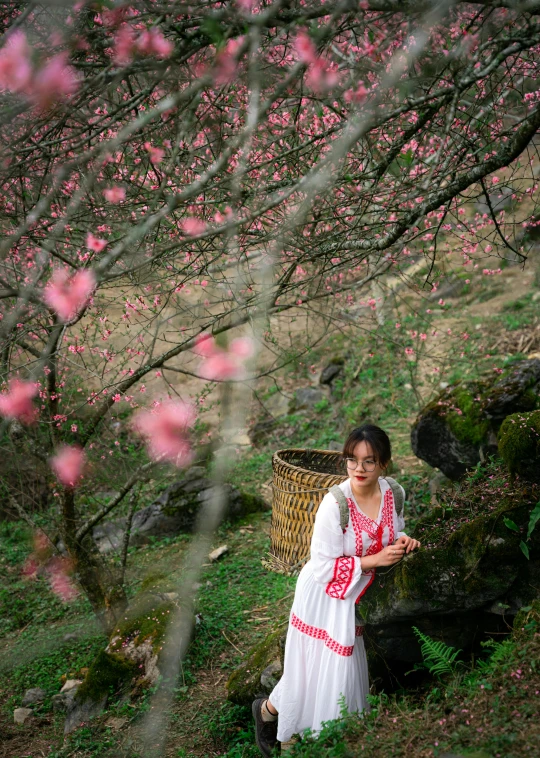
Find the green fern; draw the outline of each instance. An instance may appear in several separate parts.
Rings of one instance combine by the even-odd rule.
[[[508,660],[509,654],[512,651],[514,644],[512,640],[504,640],[500,642],[490,639],[485,641],[480,642],[481,646],[485,648],[491,648],[492,651],[487,659],[478,659],[476,663],[478,670],[482,672],[487,672],[495,668],[496,666]]]
[[[456,660],[461,650],[445,644],[444,642],[434,640],[427,635],[421,632],[416,626],[411,627],[421,643],[421,648],[424,664],[431,674],[439,678],[445,675],[454,673],[461,662]]]

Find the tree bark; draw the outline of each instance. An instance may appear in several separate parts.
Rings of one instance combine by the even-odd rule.
[[[120,573],[102,560],[92,536],[88,534],[80,540],[76,537],[77,527],[74,490],[66,488],[64,492],[63,509],[63,534],[65,546],[74,566],[74,576],[89,601],[96,616],[107,634],[112,632],[120,616],[125,610],[128,603]]]

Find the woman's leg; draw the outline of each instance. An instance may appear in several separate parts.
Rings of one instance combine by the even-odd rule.
[[[278,711],[274,707],[269,699],[267,699],[265,704],[267,709],[271,715],[276,716],[278,715]]]

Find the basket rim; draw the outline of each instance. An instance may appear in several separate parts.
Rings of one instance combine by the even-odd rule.
[[[272,458],[272,462],[277,461],[281,464],[297,471],[313,475],[315,472],[313,470],[294,465],[285,460],[280,457],[280,453],[287,452],[310,452],[326,454],[330,454],[334,456],[338,455],[343,456],[339,451],[313,448],[283,448],[274,452]],[[327,476],[338,476],[340,475],[327,473],[323,475]]]

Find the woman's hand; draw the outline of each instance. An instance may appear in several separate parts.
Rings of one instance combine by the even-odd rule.
[[[417,540],[410,537],[406,535],[403,535],[394,542],[394,546],[404,546],[406,554],[410,553],[413,550],[420,547],[421,543]]]
[[[403,545],[393,544],[395,545],[389,545],[373,556],[377,560],[376,566],[391,566],[399,562],[404,557],[405,549]]]

